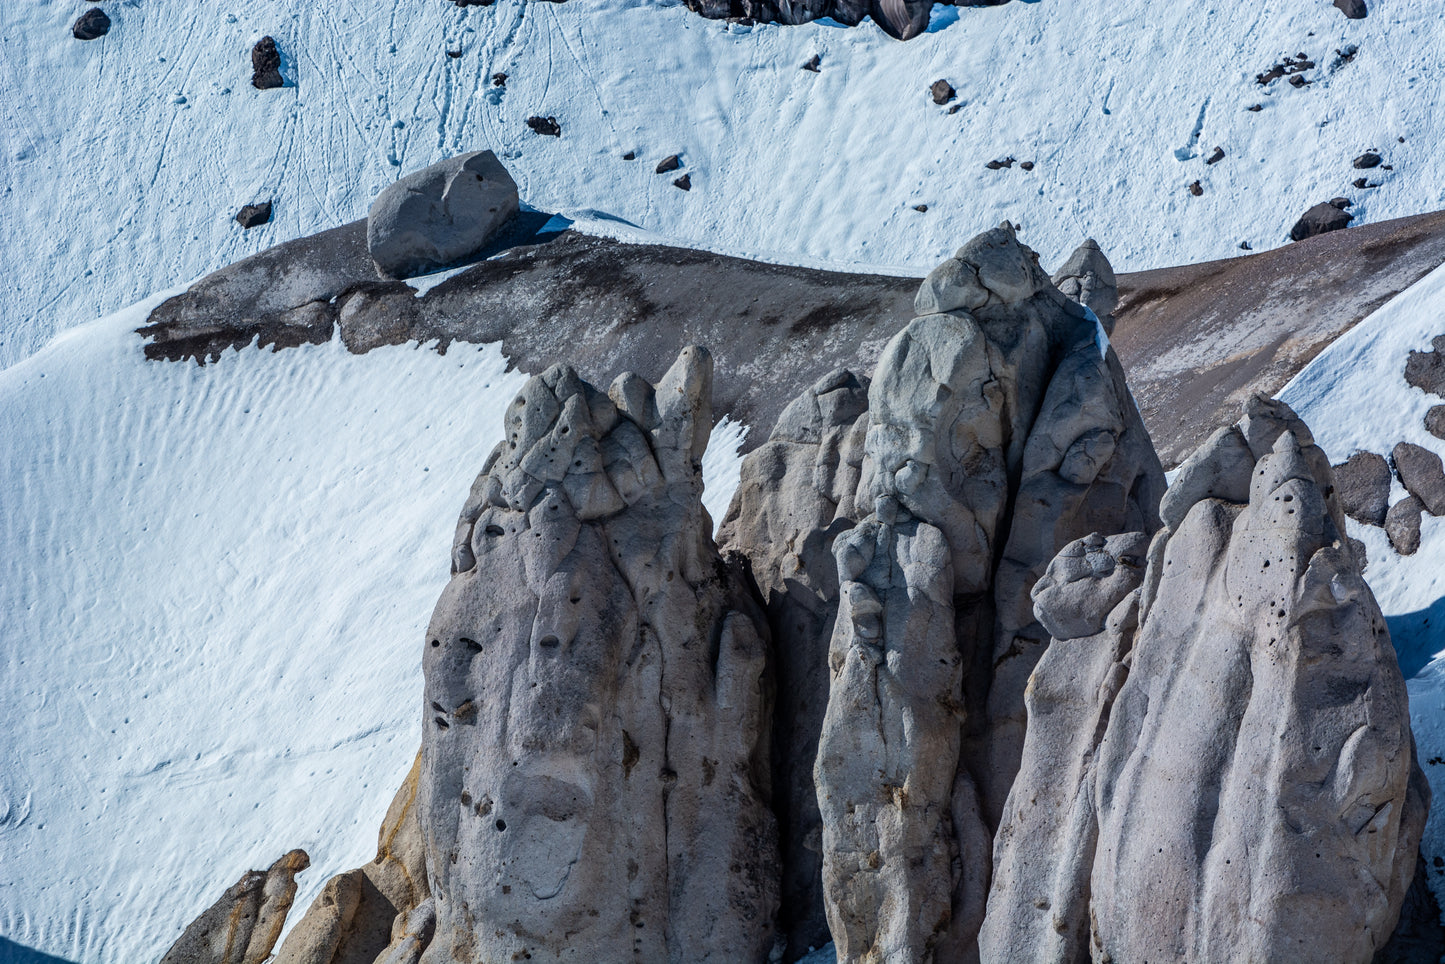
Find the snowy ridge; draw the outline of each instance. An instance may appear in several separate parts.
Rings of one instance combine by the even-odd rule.
[[[1439,75],[1445,56],[1445,21],[1430,4],[1372,0],[1368,19],[1348,21],[1325,0],[1224,4],[1039,0],[990,8],[936,7],[928,34],[901,44],[874,27],[729,25],[656,0],[605,0],[550,5],[509,0],[467,9],[437,0],[401,5],[253,3],[234,8],[217,0],[110,0],[111,33],[91,43],[71,38],[72,3],[11,4],[0,27],[1,249],[9,255],[0,305],[0,368],[34,351],[56,331],[280,242],[363,217],[373,195],[399,175],[464,150],[493,147],[519,181],[524,201],[608,233],[640,232],[741,257],[921,274],[977,230],[1010,218],[1049,265],[1059,263],[1084,236],[1095,236],[1121,271],[1192,262],[1276,246],[1307,206],[1344,193],[1364,221],[1445,208],[1445,173],[1433,157],[1445,134]],[[260,92],[250,88],[249,46],[263,34],[277,38],[289,87]],[[1307,87],[1256,84],[1255,75],[1300,52],[1314,60]],[[230,218],[243,203],[274,200],[275,222],[244,233]],[[652,169],[677,152],[694,187],[683,193]],[[931,102],[927,87],[942,77],[957,87],[956,114]],[[1354,171],[1349,161],[1375,147],[1394,170]],[[556,116],[562,137],[536,136],[524,123],[530,115]],[[985,162],[1011,156],[1037,167],[986,171]],[[1361,191],[1348,187],[1362,173],[1382,186]],[[1216,144],[1227,153],[1215,166],[1204,162]],[[819,73],[799,68],[818,53]],[[1335,55],[1356,44],[1350,63]]]
[[[185,926],[249,868],[266,866],[291,847],[307,848],[313,865],[300,876],[295,922],[328,877],[372,859],[381,820],[419,745],[420,652],[426,623],[447,577],[452,530],[471,483],[501,433],[504,409],[524,380],[494,346],[453,345],[445,356],[403,345],[352,356],[339,341],[283,351],[231,350],[211,366],[146,362],[134,332],[163,294],[70,333],[0,376],[0,493],[0,688],[11,725],[0,731],[0,937],[75,961],[127,964],[157,959]],[[747,427],[724,421],[703,460],[708,510],[720,520],[740,471],[737,447]]]

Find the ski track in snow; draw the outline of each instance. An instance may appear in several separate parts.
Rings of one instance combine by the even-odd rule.
[[[1445,20],[1428,4],[1373,0],[1367,20],[1349,21],[1327,3],[1278,0],[1209,7],[1144,0],[1014,3],[994,8],[937,8],[928,34],[901,44],[874,27],[727,25],[654,0],[609,0],[541,5],[510,0],[464,9],[439,1],[378,10],[362,4],[150,0],[107,4],[114,26],[104,39],[82,43],[69,36],[75,7],[51,1],[9,5],[0,29],[1,250],[8,254],[0,302],[0,369],[34,352],[62,327],[106,313],[269,246],[364,216],[372,196],[401,174],[468,149],[496,149],[534,208],[628,224],[650,237],[766,260],[921,274],[978,230],[1011,218],[1050,265],[1092,234],[1122,271],[1190,262],[1276,247],[1307,206],[1343,193],[1363,222],[1445,208],[1445,171],[1433,156],[1445,133],[1438,78],[1445,63]],[[289,87],[259,92],[250,87],[249,46],[265,33],[277,38]],[[1316,61],[1308,88],[1256,84],[1254,75],[1301,51]],[[1381,149],[1394,170],[1368,172],[1382,187],[1355,191],[1350,159],[1369,148]],[[231,218],[244,203],[274,200],[274,222],[245,232]],[[695,187],[684,193],[652,171],[659,158],[679,152]],[[957,87],[957,114],[932,104],[927,87],[941,77]],[[523,123],[532,114],[559,118],[561,138],[535,136]],[[1010,155],[1037,163],[1035,171],[984,169],[987,160]],[[1353,63],[1336,65],[1335,50],[1358,44]],[[1212,167],[1203,162],[1217,143],[1229,156]],[[819,74],[799,69],[815,52],[823,57]],[[1206,193],[1195,199],[1184,188],[1198,178]],[[491,87],[493,72],[508,73],[505,88]]]
[[[329,876],[371,860],[381,818],[419,745],[422,640],[427,619],[447,577],[452,530],[471,483],[502,432],[503,410],[525,379],[493,346],[453,345],[447,353],[396,345],[355,357],[338,342],[281,351],[231,350],[211,366],[146,362],[134,330],[163,295],[68,333],[0,376],[0,494],[0,690],[9,724],[0,733],[0,936],[71,960],[125,964],[157,959],[187,924],[249,868],[264,868],[293,846],[307,849],[313,866],[300,876],[294,923]],[[718,521],[737,482],[745,426],[723,419],[704,458],[705,504]]]

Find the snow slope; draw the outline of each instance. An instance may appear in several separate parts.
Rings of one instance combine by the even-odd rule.
[[[126,964],[155,960],[190,921],[248,869],[265,867],[288,848],[305,847],[314,861],[300,881],[299,908],[307,906],[328,876],[372,859],[379,823],[419,744],[420,655],[425,625],[447,576],[452,529],[470,484],[502,432],[503,409],[523,381],[495,347],[453,346],[446,355],[402,345],[353,356],[338,342],[283,351],[233,350],[209,366],[145,362],[135,329],[164,294],[67,334],[0,377],[0,706],[0,937],[75,961]],[[708,509],[719,520],[736,483],[743,426],[723,422],[704,461]]]
[[[1117,266],[1132,270],[1228,256],[1246,239],[1257,250],[1277,244],[1308,205],[1345,193],[1367,221],[1445,208],[1445,171],[1433,158],[1444,137],[1445,20],[1433,4],[1372,0],[1368,19],[1349,22],[1325,0],[1269,0],[1224,4],[1146,0],[1039,0],[989,8],[937,7],[929,34],[901,44],[870,25],[738,26],[700,19],[675,2],[596,0],[555,4],[509,0],[467,9],[439,0],[387,4],[196,0],[106,0],[115,27],[103,40],[76,42],[67,28],[82,6],[72,0],[29,0],[0,11],[0,258],[0,369],[33,352],[55,332],[279,242],[358,218],[385,183],[447,155],[487,146],[500,152],[531,204],[609,231],[625,228],[737,255],[923,273],[968,236],[1007,217],[1021,222],[1048,264],[1056,264],[1086,235],[1096,236]],[[278,39],[291,87],[261,93],[249,86],[249,45],[265,33]],[[1304,52],[1317,61],[1306,89],[1253,80],[1282,57]],[[244,233],[230,218],[243,203],[274,199],[275,222]],[[686,194],[652,171],[658,158],[679,152],[694,187]],[[939,77],[958,88],[958,113],[933,105],[926,90]],[[1395,170],[1353,171],[1350,159],[1374,146]],[[562,137],[538,137],[523,124],[531,114],[556,116]],[[985,161],[1011,155],[1037,168],[986,171]],[[1348,185],[1364,172],[1383,185],[1363,192]],[[1332,66],[1348,43],[1360,46],[1352,63]],[[815,52],[823,57],[819,74],[798,69]],[[1204,164],[1215,144],[1228,153],[1219,165]],[[1203,197],[1184,191],[1199,178]]]
[[[1402,376],[1410,350],[1429,351],[1432,337],[1445,333],[1445,268],[1444,264],[1360,322],[1356,327],[1333,343],[1280,392],[1279,397],[1296,409],[1335,465],[1360,449],[1388,456],[1396,443],[1406,440],[1445,456],[1445,442],[1429,434],[1422,425],[1426,409],[1445,401],[1409,385]],[[1423,847],[1427,860],[1445,856],[1445,519],[1423,515],[1420,550],[1413,556],[1399,556],[1389,545],[1383,529],[1348,521],[1350,534],[1366,543],[1368,560],[1365,577],[1385,614],[1409,688],[1412,724],[1423,769],[1431,783],[1434,799]],[[1445,876],[1432,867],[1431,885],[1445,904]],[[1407,495],[1396,479],[1391,504]]]

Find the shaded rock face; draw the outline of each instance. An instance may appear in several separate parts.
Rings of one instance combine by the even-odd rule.
[[[107,14],[101,8],[92,8],[85,11],[75,22],[72,26],[72,35],[77,39],[85,41],[97,39],[107,34],[111,28],[112,24]]]
[[[1060,547],[1090,531],[1154,530],[1164,478],[1112,352],[1100,352],[1094,320],[1060,294],[1007,224],[974,239],[926,278],[916,298],[917,317],[886,346],[869,388],[865,454],[854,504],[866,516],[835,542],[840,603],[829,651],[830,688],[815,774],[824,827],[824,885],[829,923],[842,960],[965,960],[972,956],[986,896],[991,836],[1023,750],[1024,688],[1049,636],[1031,613],[1028,592]]]
[[[1332,467],[1340,503],[1345,514],[1361,523],[1379,526],[1385,525],[1392,476],[1390,466],[1383,456],[1369,452],[1356,452],[1345,462]]]
[[[309,867],[310,860],[303,850],[293,850],[279,859],[266,871],[249,871],[210,908],[188,926],[182,935],[161,959],[161,964],[260,964],[268,959],[277,940],[296,893],[295,875]]]
[[[530,381],[507,411],[505,441],[492,453],[464,508],[453,546],[453,574],[434,613],[423,658],[426,700],[419,811],[436,916],[435,935],[421,960],[759,961],[770,952],[776,927],[778,859],[768,766],[772,689],[766,623],[741,563],[727,564],[711,542],[711,522],[701,504],[700,461],[711,429],[711,358],[700,348],[688,348],[656,386],[625,373],[603,394],[558,365]]]
[[[711,19],[741,19],[797,25],[828,17],[850,27],[860,24],[865,17],[872,17],[875,23],[893,38],[904,40],[912,39],[925,31],[929,23],[932,4],[919,0],[686,0],[687,6],[696,13]],[[956,6],[1000,6],[1008,0],[976,0],[976,2],[959,2]]]
[[[394,799],[380,828],[376,859],[364,866],[332,878],[288,935],[276,955],[275,964],[372,964],[397,951],[408,937],[418,953],[426,945],[421,940],[423,919],[432,911],[417,807],[421,758],[420,753]],[[418,906],[428,908],[406,929]],[[398,938],[397,927],[405,932]]]
[[[1402,483],[1409,493],[1418,498],[1427,511],[1436,516],[1445,515],[1445,469],[1439,456],[1425,448],[1406,442],[1400,442],[1393,448],[1391,457]]]
[[[821,888],[822,824],[812,777],[828,694],[827,655],[838,605],[838,581],[832,546],[836,536],[852,527],[859,514],[854,505],[867,427],[867,380],[843,368],[824,376],[785,409],[769,439],[744,460],[738,487],[717,535],[721,546],[746,551],[762,594],[775,646],[778,699],[773,727],[773,786],[782,855],[781,928],[787,939],[786,955],[790,960],[830,941]]]
[[[1052,277],[1053,284],[1066,296],[1092,310],[1108,334],[1112,334],[1114,325],[1114,312],[1118,304],[1118,285],[1112,266],[1095,240],[1091,238],[1082,243],[1064,264]]]
[[[1414,871],[1430,793],[1414,756],[1406,693],[1386,627],[1349,544],[1327,461],[1297,417],[1284,404],[1257,397],[1240,423],[1217,434],[1183,466],[1160,511],[1166,527],[1151,542],[1143,582],[1116,604],[1097,636],[1054,640],[1031,685],[1031,717],[1022,769],[996,842],[996,873],[980,944],[985,960],[1369,960],[1391,938]],[[1099,619],[1058,593],[1056,573],[1082,570],[1076,545],[1057,559],[1034,593],[1042,620],[1062,632],[1093,629]],[[1103,603],[1116,598],[1126,579],[1098,589]],[[1043,858],[1054,847],[1061,872]]]
[[[1346,228],[1355,217],[1344,209],[1344,205],[1331,201],[1314,205],[1305,212],[1290,230],[1290,239],[1297,242],[1322,234]]]
[[[491,151],[482,151],[450,158],[404,177],[383,190],[370,207],[367,220],[367,247],[381,278],[404,278],[436,271],[476,255],[519,210],[519,196],[515,182]]]

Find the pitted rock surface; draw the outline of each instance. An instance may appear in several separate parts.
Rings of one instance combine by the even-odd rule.
[[[295,875],[309,867],[310,860],[304,850],[289,851],[266,871],[250,870],[212,906],[188,926],[181,936],[161,959],[161,964],[261,964],[269,958],[279,936],[296,893]]]
[[[516,183],[491,151],[481,151],[446,159],[406,176],[384,189],[372,204],[367,217],[367,247],[382,279],[405,278],[436,271],[477,255],[519,210],[519,197]]]
[[[1100,353],[1094,320],[1057,290],[1007,224],[975,238],[925,280],[915,303],[921,313],[885,347],[870,385],[865,454],[855,505],[870,513],[836,543],[842,600],[830,650],[830,695],[815,775],[824,823],[824,883],[829,921],[842,960],[962,960],[971,958],[986,896],[991,833],[1017,769],[1023,740],[1025,686],[1049,636],[1032,615],[1028,592],[1060,547],[1092,531],[1153,531],[1164,478],[1112,352]],[[908,791],[887,806],[880,805],[879,773]],[[944,626],[952,638],[951,657],[933,656]]]
[[[701,504],[700,462],[711,428],[711,359],[703,349],[688,348],[655,388],[634,374],[620,375],[605,394],[584,383],[572,369],[557,365],[529,381],[506,413],[506,438],[491,455],[463,510],[453,547],[453,573],[433,616],[424,653],[425,698],[420,815],[436,918],[435,936],[421,959],[428,964],[454,960],[757,962],[768,955],[775,935],[778,883],[777,835],[770,803],[769,746],[772,692],[765,618],[740,564],[727,564],[713,546],[710,521]]]
[[[1050,672],[1077,646],[1054,641],[1034,685],[1044,693],[1066,683],[1076,726],[1030,725],[1023,774],[1014,786],[995,850],[998,867],[981,948],[988,960],[1369,960],[1392,936],[1414,869],[1430,793],[1414,756],[1405,691],[1386,626],[1348,541],[1329,466],[1302,422],[1283,404],[1259,397],[1236,427],[1219,433],[1183,466],[1162,512],[1167,527],[1152,540],[1132,634],[1122,604],[1074,674]],[[1039,860],[1033,843],[1045,835],[1077,842],[1094,853],[1067,848],[1063,875]],[[1088,757],[1088,767],[1069,771],[1065,795],[1043,764],[1061,752],[1069,760]],[[1037,597],[1041,610],[1052,608],[1043,583]]]
[[[773,730],[774,808],[778,815],[782,856],[782,927],[787,939],[788,960],[831,942],[822,894],[822,822],[812,776],[828,697],[827,655],[838,605],[838,581],[832,546],[837,535],[851,528],[860,514],[853,502],[859,479],[867,423],[867,380],[841,368],[823,377],[785,408],[768,441],[744,458],[739,484],[718,535],[721,546],[746,552],[765,603],[775,651],[778,699]]]

